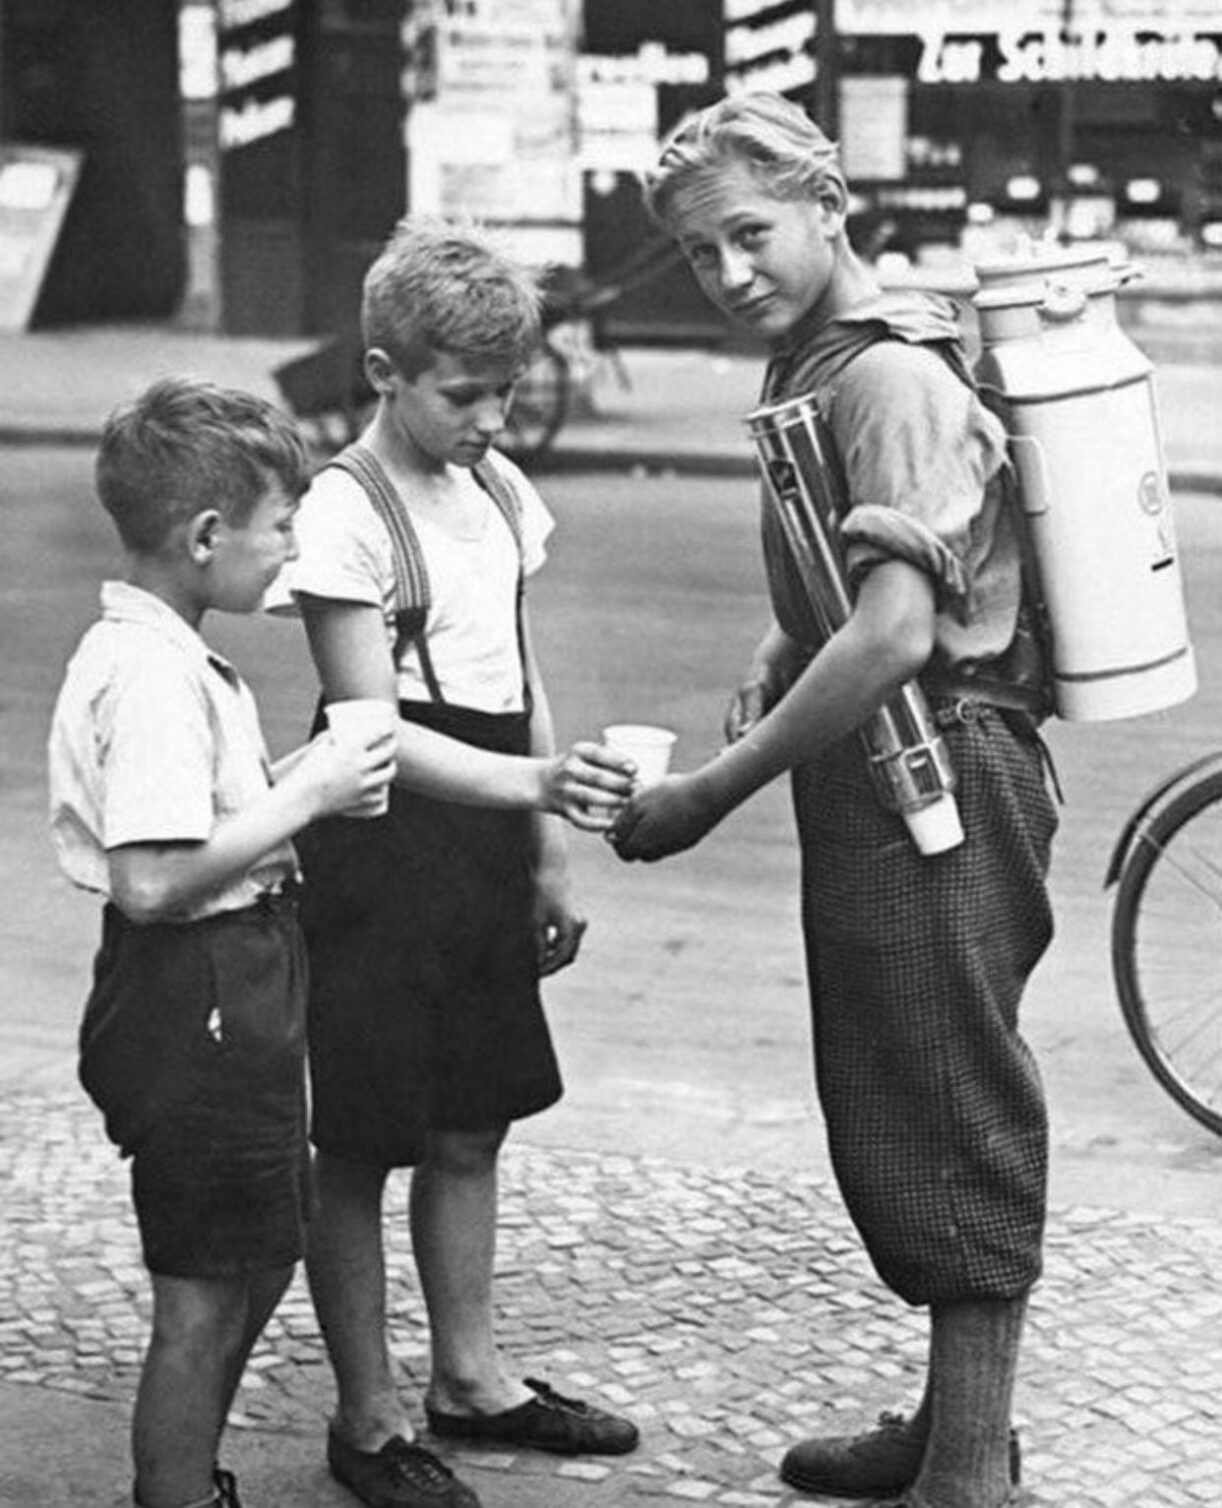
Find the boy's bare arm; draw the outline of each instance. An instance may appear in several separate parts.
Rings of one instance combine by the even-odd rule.
[[[582,826],[598,825],[588,814],[618,806],[631,784],[619,763],[592,745],[582,745],[564,758],[518,757],[490,753],[400,719],[397,744],[397,780],[417,792],[461,804],[558,812]],[[381,611],[377,607],[300,594],[300,604],[325,701],[359,697],[395,699],[395,675]]]
[[[776,706],[736,742],[695,772],[673,776],[636,796],[612,831],[612,840],[621,857],[652,859],[689,848],[731,811],[774,777],[854,731],[927,662],[934,646],[935,608],[932,584],[922,571],[895,559],[877,566],[864,580],[852,616],[809,663]]]
[[[558,817],[538,812],[533,817],[536,951],[541,975],[549,976],[575,960],[588,924],[574,894],[568,859],[567,835]],[[531,699],[530,737],[532,754],[549,758],[555,751],[554,726],[549,702],[535,655],[526,615],[523,609],[522,630],[526,677]],[[608,827],[615,814],[609,810],[601,821]]]
[[[245,872],[315,819],[338,812],[358,812],[364,803],[374,801],[385,789],[392,752],[388,740],[362,750],[323,735],[281,765],[281,778],[261,798],[219,822],[207,840],[125,844],[107,851],[111,899],[132,921],[146,923],[173,919]]]

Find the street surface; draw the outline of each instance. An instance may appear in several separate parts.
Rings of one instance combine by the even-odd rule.
[[[573,835],[572,858],[592,925],[581,960],[547,989],[569,1091],[562,1106],[518,1128],[503,1161],[497,1292],[500,1337],[518,1367],[635,1417],[642,1449],[616,1463],[442,1447],[488,1508],[637,1508],[645,1503],[702,1502],[721,1508],[798,1508],[775,1474],[786,1445],[810,1432],[842,1433],[920,1393],[926,1321],[879,1288],[830,1181],[811,1095],[806,999],[797,929],[795,856],[784,784],[778,781],[694,852],[658,866],[625,868],[600,840]],[[1060,933],[1031,990],[1025,1020],[1050,1084],[1055,1140],[1046,1273],[1034,1296],[1015,1413],[1024,1441],[1025,1508],[1217,1508],[1222,1241],[1217,1194],[1221,1146],[1161,1095],[1126,1039],[1107,973],[1108,898],[1099,889],[1111,842],[1144,790],[1218,738],[1222,499],[1184,494],[1178,512],[1203,689],[1186,707],[1130,723],[1049,730],[1068,799],[1054,875]],[[91,494],[88,450],[6,450],[0,484],[5,523],[3,733],[0,1096],[0,1508],[116,1508],[127,1499],[126,1428],[149,1317],[122,1166],[74,1080],[74,1037],[97,933],[97,903],[58,879],[45,831],[43,743],[64,660],[96,610],[97,581],[117,564],[110,526]],[[549,566],[532,591],[535,634],[565,739],[623,720],[665,721],[679,732],[679,767],[716,750],[723,702],[765,619],[749,481],[568,473],[544,479],[559,525]],[[318,1330],[300,1272],[247,1368],[224,1447],[247,1502],[266,1508],[352,1508],[322,1463],[322,1423],[334,1399]],[[274,752],[300,740],[314,692],[300,629],[271,621],[214,618],[209,632],[251,678]],[[389,1224],[390,1343],[414,1419],[427,1370],[427,1332],[403,1221]],[[406,1177],[396,1174],[390,1203],[402,1211]]]
[[[599,840],[574,833],[571,853],[591,925],[582,959],[549,986],[548,999],[569,1088],[561,1107],[518,1128],[518,1139],[542,1147],[635,1153],[772,1172],[827,1170],[811,1094],[805,989],[796,915],[796,857],[783,781],[730,818],[700,849],[657,866],[623,866]],[[1111,844],[1133,806],[1154,782],[1222,739],[1222,500],[1182,494],[1176,510],[1202,687],[1192,702],[1163,714],[1109,725],[1050,725],[1049,736],[1066,797],[1053,874],[1059,934],[1031,989],[1024,1019],[1048,1081],[1054,1120],[1053,1199],[1180,1216],[1217,1211],[1222,1146],[1162,1095],[1130,1045],[1113,998],[1106,947],[1111,899],[1100,888]],[[533,627],[562,738],[593,736],[609,721],[660,721],[678,730],[676,768],[696,763],[717,749],[723,702],[765,619],[750,483],[662,476],[552,475],[543,484],[558,521],[549,564],[531,589]],[[6,528],[3,726],[7,776],[1,794],[4,988],[0,992],[0,1087],[71,1082],[75,1032],[96,936],[97,905],[59,880],[45,835],[43,750],[48,714],[66,656],[95,611],[97,579],[117,563],[110,524],[92,497],[89,451],[8,450],[0,490]],[[208,631],[254,684],[274,753],[298,741],[307,722],[313,686],[299,629],[274,621],[211,618]]]

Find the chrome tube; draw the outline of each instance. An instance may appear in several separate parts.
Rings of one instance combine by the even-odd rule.
[[[849,504],[843,470],[832,436],[812,396],[804,396],[754,410],[746,420],[779,519],[822,637],[828,639],[849,620],[852,608],[839,526]],[[914,680],[901,687],[860,730],[876,790],[884,806],[902,815],[921,853],[932,854],[957,846],[963,836],[954,799],[955,773],[921,687]]]

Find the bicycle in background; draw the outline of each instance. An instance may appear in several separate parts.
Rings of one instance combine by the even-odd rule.
[[[607,364],[623,387],[631,384],[622,354],[605,320],[618,301],[675,263],[680,255],[669,240],[651,240],[610,278],[594,279],[578,269],[555,267],[543,277],[542,341],[518,385],[498,447],[520,463],[544,457],[572,411],[577,393],[589,385],[582,368],[594,361]],[[278,367],[272,374],[285,403],[320,453],[331,455],[358,437],[370,416],[376,398],[364,373],[363,348],[359,332],[354,329],[334,334],[313,350]]]
[[[1105,888],[1116,887],[1111,933],[1111,967],[1124,1019],[1138,1051],[1160,1084],[1190,1117],[1222,1136],[1222,751],[1187,764],[1151,793],[1129,820],[1114,849],[1105,879]]]

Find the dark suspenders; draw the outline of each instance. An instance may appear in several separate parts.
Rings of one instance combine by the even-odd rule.
[[[348,473],[363,489],[387,531],[391,542],[395,583],[395,616],[396,640],[394,652],[395,663],[409,644],[415,648],[431,701],[445,703],[432,661],[426,633],[426,621],[431,605],[431,590],[425,557],[409,513],[381,463],[373,453],[358,443],[348,446],[327,464]],[[529,713],[531,695],[526,666],[523,617],[524,575],[521,565],[523,542],[520,504],[509,483],[491,464],[481,461],[471,471],[477,482],[490,497],[512,533],[519,555],[516,608],[519,655],[522,665],[525,707]]]

